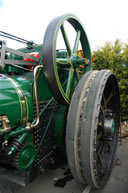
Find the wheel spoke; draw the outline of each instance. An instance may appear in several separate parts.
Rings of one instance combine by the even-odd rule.
[[[63,23],[61,26],[61,30],[63,37],[66,47],[67,51],[69,56],[71,56],[71,49],[70,45],[66,32],[64,28],[64,27]]]
[[[107,105],[113,96],[113,90],[110,95],[109,95],[107,99],[106,100],[104,94],[103,97],[103,104],[101,105],[100,106],[102,113],[104,113],[104,109],[105,107],[107,110]]]
[[[103,143],[99,145],[101,146],[99,147],[97,152],[97,156],[96,161],[99,157],[100,164],[102,167],[103,169],[104,167],[104,163],[102,159],[101,153],[103,149],[104,145]]]
[[[106,107],[106,100],[104,95],[103,93],[102,101],[103,99],[102,105],[101,103],[100,108],[103,114],[104,114],[104,110]]]
[[[110,149],[111,149],[112,146],[113,145],[108,142],[107,144]]]
[[[104,94],[103,97],[104,105],[101,105],[101,109],[103,113],[105,107],[106,109],[107,107],[107,105],[113,96],[113,92],[111,92],[111,93],[108,97],[106,101]]]
[[[105,106],[106,105],[107,105],[113,96],[113,92],[111,92],[111,93],[107,99],[106,102]]]
[[[80,80],[80,76],[78,70],[76,68],[75,73],[75,75],[77,82]]]
[[[63,87],[67,84],[68,80],[65,80],[63,84],[62,83],[62,87]]]
[[[109,139],[105,139],[107,140],[104,140],[105,144],[109,147],[110,150],[112,146],[112,141],[109,140]]]
[[[81,34],[80,30],[79,30],[76,35],[75,44],[74,43],[73,53],[76,53],[78,49],[80,37]]]
[[[106,100],[104,95],[103,95],[104,107],[105,108],[107,108]]]
[[[103,105],[100,105],[100,108],[103,114],[104,114],[104,109]]]
[[[101,132],[97,135],[96,140],[97,142],[102,136],[102,132]]]
[[[105,167],[100,153],[99,151],[98,155],[102,168],[104,168]]]
[[[68,96],[69,97],[71,89],[71,85],[73,77],[74,72],[72,68],[70,68],[68,76],[68,78],[66,90],[66,96]]]

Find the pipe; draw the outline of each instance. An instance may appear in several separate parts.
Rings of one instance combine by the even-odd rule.
[[[34,70],[34,82],[35,96],[36,104],[37,118],[36,123],[34,124],[27,123],[26,128],[27,131],[29,131],[38,125],[40,121],[39,105],[38,99],[37,86],[37,82],[36,75],[38,71],[39,68],[43,68],[43,66],[39,65],[35,67]]]

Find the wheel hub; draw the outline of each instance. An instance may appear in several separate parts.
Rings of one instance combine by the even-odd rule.
[[[78,67],[77,62],[77,60],[79,57],[75,55],[73,55],[71,61],[73,68],[76,69]]]
[[[87,63],[87,59],[85,58],[81,58],[78,56],[74,54],[73,54],[71,58],[72,67],[75,69],[80,67],[81,63],[84,67]]]
[[[104,131],[105,135],[110,136],[112,136],[114,134],[115,126],[115,121],[112,119],[110,119],[106,118],[104,122]]]

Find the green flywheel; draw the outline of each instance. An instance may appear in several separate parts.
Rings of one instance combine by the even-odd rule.
[[[50,22],[45,33],[43,44],[43,53],[42,57],[43,59],[44,71],[46,79],[47,79],[48,85],[52,93],[52,94],[59,103],[64,104],[70,104],[71,98],[75,88],[78,82],[82,75],[83,74],[88,71],[91,70],[92,61],[91,60],[91,53],[89,43],[84,29],[81,23],[77,17],[71,14],[65,14],[65,15],[57,17]],[[61,34],[65,49],[66,54],[67,52],[67,57],[59,57],[58,59],[57,52],[57,42],[59,34]],[[71,27],[75,34],[74,39],[74,44],[75,45],[71,46],[68,36],[72,36],[72,34],[67,34],[66,27],[66,25],[68,29],[67,22],[70,27]],[[81,46],[80,48],[79,50],[79,46]]]

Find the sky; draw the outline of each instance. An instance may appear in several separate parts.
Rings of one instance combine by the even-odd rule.
[[[101,46],[103,46],[105,42],[110,41],[108,42],[113,42],[117,39],[120,39],[125,42],[128,40],[128,1],[126,0],[66,0],[23,0],[0,0],[0,30],[23,38],[28,40],[32,40],[37,43],[42,43],[45,31],[49,22],[55,17],[67,13],[72,13],[76,15],[81,21],[83,25],[90,43],[90,46],[92,51],[96,49]],[[9,42],[12,48],[14,43]]]

